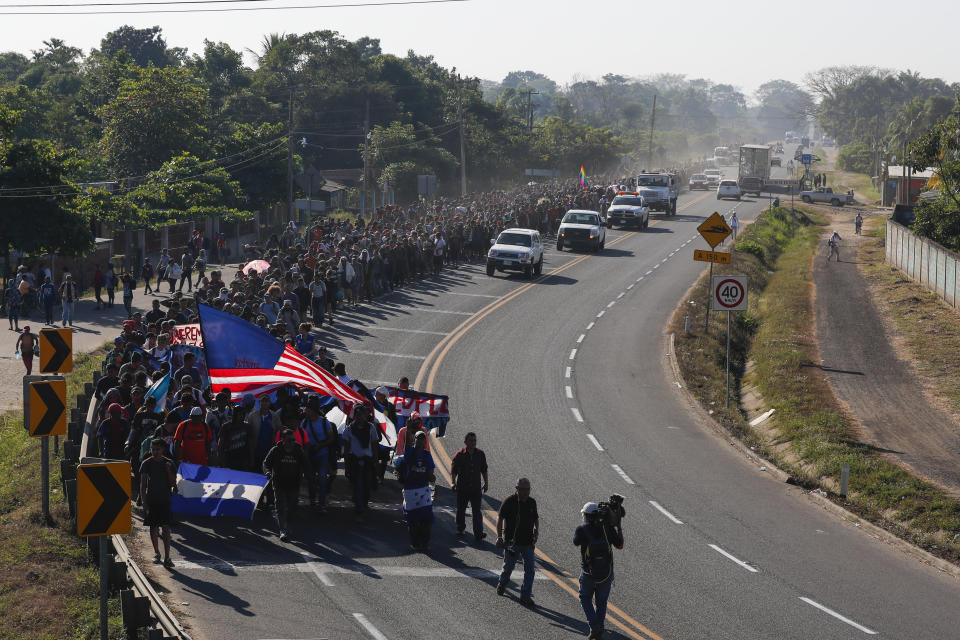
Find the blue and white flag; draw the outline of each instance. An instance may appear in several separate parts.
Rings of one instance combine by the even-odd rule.
[[[170,380],[170,374],[167,374],[152,384],[145,394],[144,399],[148,397],[155,397],[157,401],[156,408],[157,411],[165,411],[168,397]]]
[[[184,462],[180,464],[177,474],[177,493],[172,498],[172,511],[181,514],[207,516],[230,516],[252,519],[255,508],[269,479],[265,475],[222,468],[198,465]]]

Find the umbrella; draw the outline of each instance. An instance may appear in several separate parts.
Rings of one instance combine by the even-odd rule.
[[[252,269],[259,273],[263,273],[270,270],[270,264],[264,260],[258,259],[250,262],[242,268],[242,273],[249,275],[249,271]]]

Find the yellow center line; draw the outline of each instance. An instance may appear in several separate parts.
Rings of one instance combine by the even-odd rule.
[[[567,270],[593,256],[588,254],[579,257],[564,265],[553,270],[534,281],[526,284],[513,291],[500,297],[483,307],[459,325],[433,348],[424,361],[419,370],[413,387],[420,389],[426,376],[426,386],[423,390],[431,394],[440,365],[452,347],[473,327],[490,314],[547,278]],[[611,603],[608,603],[608,619],[625,633],[636,640],[663,640],[655,633]],[[570,584],[578,585],[578,580],[567,572],[562,570],[558,573],[541,565],[542,572],[549,578],[572,596],[579,598],[578,592]],[[432,437],[432,450],[440,459],[441,463],[437,466],[446,482],[452,486],[452,479],[448,470],[451,464],[451,458],[439,440]],[[484,514],[483,521],[492,532],[496,534],[495,512],[488,511]],[[559,565],[538,547],[534,549],[537,556],[554,567]],[[611,247],[633,236],[637,232],[627,232],[611,242]],[[684,205],[683,210],[705,199],[707,194]],[[632,625],[644,635],[642,636],[627,625]],[[621,621],[618,616],[626,622]]]

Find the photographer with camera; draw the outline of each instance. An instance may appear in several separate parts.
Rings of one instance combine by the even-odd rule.
[[[622,549],[624,542],[620,521],[625,514],[622,506],[623,496],[613,495],[608,502],[587,502],[582,509],[583,523],[575,530],[573,544],[580,547],[582,568],[579,580],[579,597],[591,631],[587,638],[600,639],[603,634],[607,603],[614,577],[612,548]]]
[[[520,603],[528,607],[533,607],[532,590],[535,572],[534,558],[535,554],[534,550],[539,531],[539,520],[536,501],[530,497],[531,485],[527,478],[520,478],[515,488],[517,492],[503,501],[498,514],[496,547],[505,550],[502,570],[497,586],[497,595],[503,595],[518,557],[522,557],[524,565],[524,576],[520,594]]]

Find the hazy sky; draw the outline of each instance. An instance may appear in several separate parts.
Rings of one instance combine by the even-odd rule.
[[[0,50],[30,51],[41,48],[42,41],[55,36],[86,51],[97,46],[105,33],[126,23],[139,27],[160,25],[168,44],[199,52],[204,39],[226,42],[236,49],[256,49],[264,34],[334,29],[351,40],[364,35],[380,39],[384,51],[402,55],[410,48],[423,55],[432,55],[444,66],[455,66],[466,74],[499,81],[510,70],[529,69],[544,73],[563,85],[575,77],[598,77],[609,72],[636,77],[669,71],[733,84],[749,92],[768,79],[785,78],[799,82],[805,72],[829,65],[856,64],[915,70],[926,76],[939,76],[950,82],[960,80],[956,26],[960,21],[959,0],[928,0],[918,6],[890,0],[807,0],[797,3],[750,0],[685,0],[681,2],[644,2],[637,0],[472,0],[453,4],[199,13],[156,13],[144,15],[0,15]],[[361,1],[357,0],[271,0],[203,5],[211,7],[289,6]],[[32,10],[9,8],[13,4],[119,2],[123,0],[0,0],[0,11]],[[156,8],[183,8],[175,5]]]

